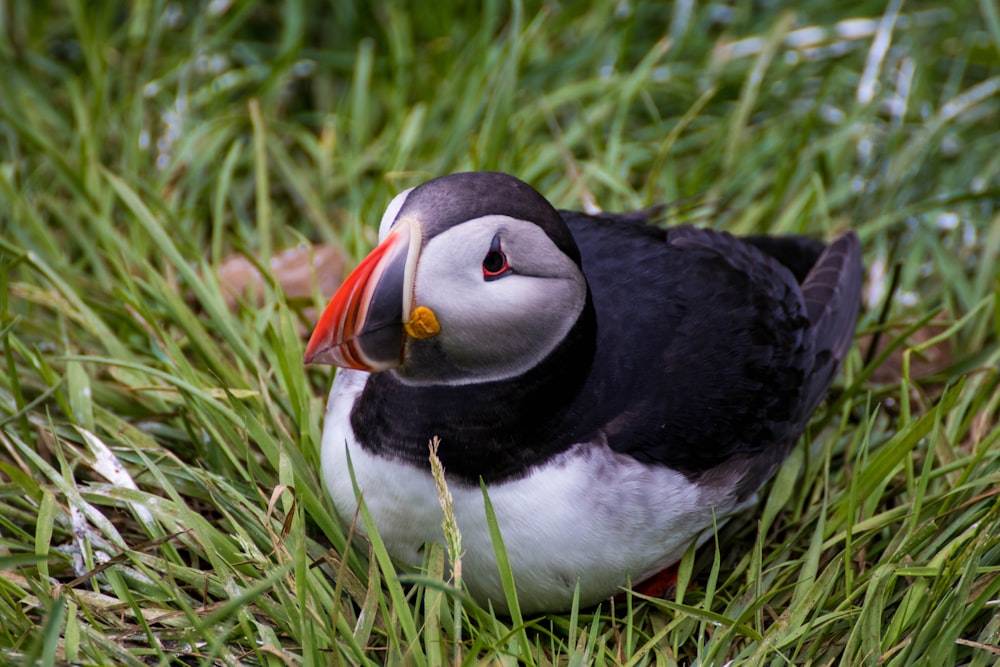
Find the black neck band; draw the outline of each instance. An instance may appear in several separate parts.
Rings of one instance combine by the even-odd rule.
[[[405,461],[422,468],[429,468],[429,442],[435,435],[441,439],[438,455],[450,477],[476,486],[481,479],[491,482],[513,479],[586,437],[579,425],[567,419],[569,408],[589,374],[596,346],[596,319],[589,291],[586,302],[579,318],[560,345],[537,366],[521,376],[480,384],[414,386],[405,384],[388,371],[370,377],[351,414],[352,427],[360,444],[373,453]]]

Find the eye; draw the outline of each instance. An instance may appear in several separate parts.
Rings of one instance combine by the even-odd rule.
[[[509,268],[507,264],[507,260],[504,254],[500,251],[490,250],[487,254],[483,261],[484,276],[489,277],[495,277],[506,269]]]
[[[504,276],[512,271],[505,254],[501,248],[500,237],[498,233],[492,239],[489,250],[485,256],[482,263],[483,274],[484,280],[490,281]]]

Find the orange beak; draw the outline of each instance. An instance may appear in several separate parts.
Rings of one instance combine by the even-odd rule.
[[[405,325],[409,317],[415,257],[420,247],[420,229],[417,223],[401,219],[394,230],[350,274],[324,310],[308,343],[304,358],[305,363],[318,363],[369,371],[382,371],[397,367],[402,363],[406,337]]]

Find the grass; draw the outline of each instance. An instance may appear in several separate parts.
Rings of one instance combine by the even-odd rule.
[[[447,0],[409,12],[404,3],[236,2],[36,3],[10,0],[0,10],[0,347],[6,372],[0,378],[0,662],[15,664],[510,664],[993,665],[1000,657],[1000,379],[1000,10],[995,2],[802,4],[792,14],[771,3],[485,3],[479,10]],[[436,175],[469,168],[501,169],[525,178],[560,206],[619,210],[681,199],[669,223],[691,222],[737,232],[798,232],[826,236],[851,226],[862,238],[870,278],[858,342],[834,391],[757,511],[729,524],[711,545],[684,558],[677,593],[669,600],[627,599],[561,615],[507,619],[477,607],[452,586],[444,548],[429,549],[425,571],[397,576],[377,538],[368,543],[335,522],[318,474],[320,423],[330,372],[301,367],[305,310],[322,299],[285,296],[269,276],[263,299],[229,310],[216,272],[230,253],[245,253],[263,268],[278,250],[307,241],[337,243],[355,260],[372,246],[379,214],[394,193]]]

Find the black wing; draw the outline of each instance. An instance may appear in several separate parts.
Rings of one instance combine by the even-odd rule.
[[[785,456],[828,386],[849,346],[857,315],[861,269],[857,238],[849,233],[828,248],[817,242],[793,237],[758,237],[745,241],[723,233],[684,227],[666,229],[563,213],[579,244],[598,317],[598,351],[591,377],[580,396],[577,418],[603,432],[612,448],[645,461],[660,463],[697,475],[737,455],[770,452],[776,462]]]

